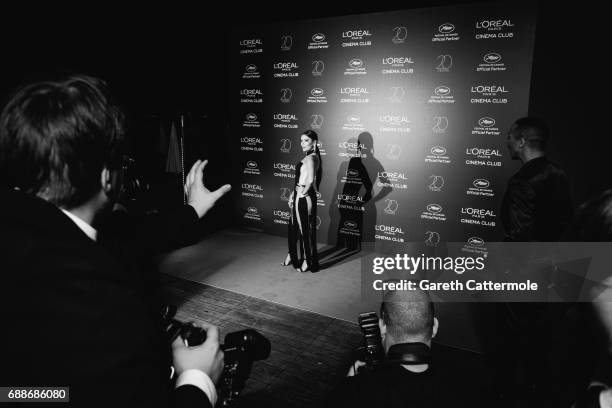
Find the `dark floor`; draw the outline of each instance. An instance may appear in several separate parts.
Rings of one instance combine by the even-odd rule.
[[[242,406],[291,407],[317,407],[330,391],[345,375],[353,359],[352,351],[362,343],[362,337],[358,325],[201,284],[163,275],[162,280],[166,301],[178,306],[177,319],[184,321],[201,321],[218,325],[221,339],[228,333],[248,328],[257,330],[271,341],[272,351],[269,358],[255,363],[250,377],[242,394]],[[436,344],[434,352],[456,368],[460,368],[463,380],[472,384],[486,382],[488,376],[482,356],[442,346]],[[469,385],[465,392],[470,392]]]

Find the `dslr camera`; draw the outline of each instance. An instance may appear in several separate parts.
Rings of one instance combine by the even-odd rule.
[[[270,341],[253,328],[226,334],[221,348],[224,353],[224,370],[218,387],[219,407],[236,407],[238,403],[240,394],[251,372],[254,361],[263,360],[269,357],[271,349]],[[206,339],[206,331],[192,323],[185,323],[175,319],[176,307],[172,305],[166,305],[161,312],[168,343],[169,345],[179,336],[191,347],[202,344]]]
[[[419,342],[395,344],[389,348],[386,354],[382,342],[382,338],[379,325],[379,319],[376,312],[366,312],[359,315],[358,322],[362,332],[364,341],[364,345],[356,349],[356,359],[366,362],[366,365],[360,368],[359,372],[369,371],[381,366],[398,364],[405,365],[429,364],[431,355],[431,351],[428,345]]]
[[[365,370],[370,370],[382,364],[385,360],[385,351],[382,342],[382,338],[379,325],[379,320],[376,312],[366,312],[359,315],[358,321],[364,340],[364,345],[356,349],[357,359],[365,362],[366,366],[361,368],[360,371]]]

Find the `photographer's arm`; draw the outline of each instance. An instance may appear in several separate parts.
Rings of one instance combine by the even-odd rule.
[[[224,364],[223,353],[220,349],[218,338],[218,330],[214,325],[200,325],[205,328],[207,332],[207,339],[203,344],[195,347],[187,347],[180,336],[172,343],[173,365],[178,378],[176,382],[177,394],[175,398],[176,404],[179,407],[181,401],[189,399],[186,395],[193,394],[193,386],[197,387],[206,394],[211,405],[214,406],[217,400],[217,396],[214,384],[219,380],[223,372]]]

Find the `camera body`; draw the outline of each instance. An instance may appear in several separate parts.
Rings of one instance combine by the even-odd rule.
[[[385,351],[382,342],[382,338],[379,325],[379,320],[376,312],[367,312],[359,314],[358,322],[364,338],[364,346],[357,349],[358,359],[365,362],[367,369],[371,369],[382,364],[385,360]]]
[[[254,329],[246,329],[226,334],[221,348],[224,352],[224,370],[218,388],[219,402],[218,406],[225,407],[233,407],[237,406],[240,394],[251,372],[254,361],[267,359],[271,350],[270,341]],[[187,345],[191,347],[199,345],[206,341],[206,331],[192,323],[184,323],[174,318],[176,307],[168,304],[162,311],[162,317],[164,324],[164,329],[169,345],[180,335]]]

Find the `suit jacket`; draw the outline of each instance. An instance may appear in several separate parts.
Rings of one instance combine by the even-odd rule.
[[[174,391],[169,381],[171,354],[162,333],[158,308],[150,291],[153,286],[155,271],[143,271],[137,267],[138,261],[173,241],[177,234],[195,229],[197,215],[191,207],[185,206],[171,216],[154,224],[162,230],[139,241],[138,234],[125,233],[122,245],[104,243],[104,233],[96,243],[85,235],[61,210],[45,201],[17,191],[0,190],[0,234],[1,306],[4,325],[1,350],[3,367],[0,382],[4,386],[69,386],[71,405],[91,407],[98,406],[160,407],[175,406],[210,406],[206,395],[196,386],[184,386]]]
[[[346,377],[333,391],[326,402],[326,408],[350,407],[402,408],[469,407],[494,406],[487,401],[479,384],[466,383],[466,379],[461,377],[462,371],[455,368],[437,370],[431,367],[424,372],[420,373],[411,372],[399,365],[381,367],[352,377]]]
[[[508,187],[503,199],[501,211],[501,216],[506,232],[506,241],[541,241],[545,242],[558,241],[569,224],[573,212],[567,176],[562,169],[543,156],[526,162],[516,174],[509,180]]]

